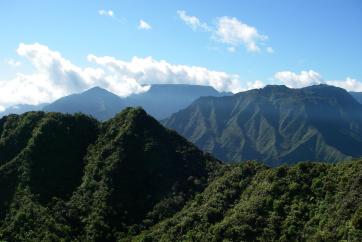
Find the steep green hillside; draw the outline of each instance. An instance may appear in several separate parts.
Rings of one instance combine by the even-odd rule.
[[[74,116],[51,113],[28,113],[21,116],[14,115],[1,119],[1,142],[6,159],[1,159],[0,174],[0,185],[3,192],[0,202],[1,209],[0,238],[21,241],[32,237],[36,242],[45,238],[49,240],[70,239],[80,238],[86,241],[112,241],[140,227],[147,227],[178,211],[195,193],[203,190],[216,167],[220,166],[218,161],[204,154],[191,144],[173,131],[167,130],[154,119],[141,109],[130,108],[117,115],[113,120],[100,124],[87,116],[79,115]],[[27,133],[23,126],[28,126]]]
[[[84,222],[86,240],[107,240],[112,241],[128,231],[137,230],[141,226],[146,227],[168,216],[179,209],[195,192],[200,191],[205,187],[209,175],[218,163],[213,158],[206,156],[190,143],[173,131],[167,130],[141,109],[128,108],[113,119],[103,124],[102,132],[95,145],[91,147],[87,156],[88,164],[86,168],[82,185],[73,198],[72,202],[81,212],[81,218]]]
[[[211,153],[221,160],[228,161],[260,160],[271,166],[275,166],[285,163],[293,163],[303,160],[311,160],[333,162],[362,156],[362,106],[358,103],[343,89],[325,85],[320,85],[299,89],[290,89],[284,86],[268,86],[262,89],[252,90],[226,97],[214,97],[200,98],[187,108],[173,115],[168,119],[164,121],[165,126],[174,129],[202,149]]]
[[[0,240],[9,241],[341,241],[362,241],[362,159],[335,164],[313,163],[302,163],[289,167],[269,168],[256,161],[230,165],[224,164],[204,153],[173,131],[167,130],[141,109],[128,108],[107,122],[101,123],[87,116],[37,112],[8,116],[0,119]]]
[[[203,192],[199,194],[180,211],[171,218],[165,220],[138,236],[133,237],[131,241],[361,241],[362,237],[362,168],[362,160],[341,163],[337,165],[318,163],[300,163],[292,167],[283,166],[272,169],[264,167],[256,163],[248,163],[229,166],[225,172],[212,182]]]

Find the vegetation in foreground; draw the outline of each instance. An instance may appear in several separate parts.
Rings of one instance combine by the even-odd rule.
[[[175,132],[166,129],[141,109],[129,108],[103,124],[82,114],[68,115],[54,113],[32,112],[21,115],[11,115],[0,119],[0,239],[7,241],[342,241],[362,241],[362,159],[332,164],[305,162],[290,167],[284,166],[269,168],[257,162],[227,165],[202,152]]]

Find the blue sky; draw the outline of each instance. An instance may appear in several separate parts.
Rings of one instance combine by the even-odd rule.
[[[209,71],[225,72],[231,85],[217,83],[224,81],[223,77],[217,76],[214,81],[192,80],[195,70],[187,70],[187,83],[209,84],[222,89],[236,89],[230,91],[237,91],[267,84],[285,84],[292,87],[296,87],[323,82],[337,85],[349,89],[362,91],[362,47],[362,1],[356,0],[320,0],[298,1],[270,0],[236,1],[229,0],[217,1],[127,1],[24,1],[10,0],[0,2],[0,85],[3,90],[11,91],[15,95],[19,90],[19,99],[9,102],[0,99],[0,106],[4,107],[17,102],[37,103],[79,90],[93,84],[101,84],[121,95],[121,88],[126,88],[130,85],[118,85],[117,81],[122,82],[124,74],[109,67],[116,61],[127,62],[121,64],[133,71],[138,62],[128,65],[135,56],[142,58],[141,65],[147,65],[143,58],[150,57],[155,61],[153,69],[164,68],[159,62],[163,60],[171,65],[171,76],[161,77],[160,82],[174,82],[171,80],[181,80],[180,74],[174,72],[180,65],[205,67]],[[58,52],[62,56],[57,59],[57,66],[66,63],[59,58],[71,62],[72,67],[67,69],[78,75],[78,68],[102,68],[112,73],[102,79],[114,77],[113,81],[104,82],[87,77],[83,69],[78,79],[87,79],[78,85],[69,84],[72,80],[64,80],[62,92],[44,91],[38,82],[34,92],[29,94],[14,87],[9,82],[32,85],[33,81],[26,79],[30,75],[44,74],[44,78],[55,78],[59,70],[53,70],[55,64],[39,65],[52,52]],[[147,75],[143,73],[143,80],[138,80],[139,74],[128,77],[139,83],[146,84],[158,81],[159,74],[155,74],[148,69]],[[44,81],[44,85],[62,87],[60,80],[52,80],[49,85]],[[149,29],[140,29],[139,24],[142,19]],[[25,96],[38,95],[39,89],[43,96],[39,99]],[[19,54],[19,43],[27,45],[25,49]],[[91,54],[98,58],[91,62],[87,56]],[[112,61],[99,58],[104,56],[113,57]],[[141,91],[137,88],[123,94]],[[40,50],[35,44],[49,48]],[[213,78],[212,73],[204,74],[209,78]],[[38,51],[34,60],[34,48]],[[67,85],[72,85],[76,88],[63,87]],[[25,80],[19,81],[19,74]],[[240,82],[239,88],[235,82]]]

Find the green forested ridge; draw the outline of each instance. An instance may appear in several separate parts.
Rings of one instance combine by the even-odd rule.
[[[187,108],[174,114],[168,119],[163,121],[166,126],[175,130],[202,149],[213,154],[217,158],[227,161],[259,160],[270,166],[277,166],[284,163],[295,163],[299,161],[311,160],[333,162],[349,159],[362,156],[362,107],[345,89],[324,85],[319,85],[298,89],[291,89],[284,86],[267,86],[261,89],[256,89],[224,97],[208,97],[200,98]]]
[[[344,241],[361,241],[362,237],[362,171],[362,160],[345,162],[335,165],[319,163],[300,163],[291,167],[283,166],[272,169],[264,167],[257,163],[247,163],[229,166],[226,172],[210,183],[208,187],[191,201],[179,212],[169,219],[163,221],[140,235],[133,238],[134,241]]]
[[[68,115],[54,113],[32,112],[21,115],[12,115],[0,119],[0,240],[11,241],[341,241],[362,241],[362,160],[347,161],[336,164],[314,163],[300,163],[291,167],[269,168],[257,162],[227,165],[202,152],[175,132],[166,129],[141,109],[128,108],[109,121],[100,123],[89,117],[80,114]]]

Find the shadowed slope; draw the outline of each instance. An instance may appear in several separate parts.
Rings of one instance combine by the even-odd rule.
[[[330,162],[362,156],[362,106],[355,101],[344,89],[323,85],[297,89],[290,89],[284,86],[268,86],[262,89],[253,90],[226,97],[213,97],[201,98],[185,109],[173,115],[164,122],[165,126],[174,129],[204,150],[212,153],[217,157],[226,161],[261,160],[270,165],[274,166],[285,162],[289,163],[302,160],[321,160]]]

